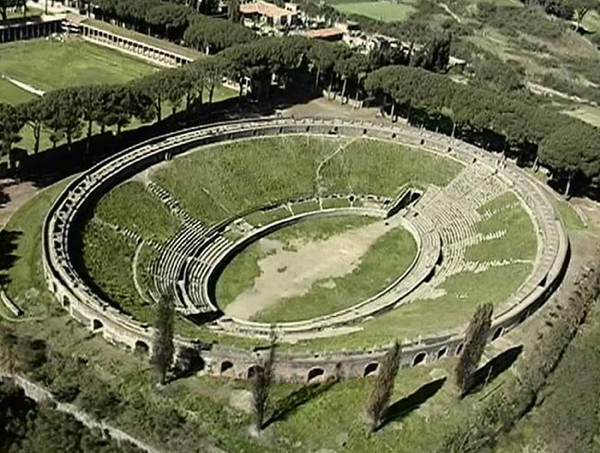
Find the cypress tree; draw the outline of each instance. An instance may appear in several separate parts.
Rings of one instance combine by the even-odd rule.
[[[276,343],[272,341],[268,354],[255,368],[254,376],[250,377],[252,397],[252,408],[255,418],[254,426],[257,432],[263,428],[265,416],[268,405],[269,396],[272,384],[274,371]]]
[[[397,340],[390,348],[382,360],[372,393],[367,401],[366,409],[367,429],[370,432],[375,431],[380,425],[384,418],[394,386],[395,379],[399,369],[401,354],[401,345]]]
[[[478,306],[467,329],[463,346],[462,352],[455,370],[455,378],[460,398],[464,397],[471,388],[473,381],[473,375],[477,368],[483,354],[486,345],[488,333],[491,326],[491,322],[493,311],[493,304],[487,303]]]
[[[173,358],[175,350],[174,345],[174,319],[175,311],[172,297],[162,296],[159,300],[157,306],[154,343],[153,348],[153,353],[151,358],[151,362],[155,369],[160,385],[166,384],[167,373],[173,363]]]

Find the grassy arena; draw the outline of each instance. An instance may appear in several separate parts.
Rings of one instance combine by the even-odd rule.
[[[344,276],[332,279],[316,280],[304,295],[288,298],[283,298],[271,307],[256,314],[251,320],[262,322],[282,322],[302,320],[328,314],[355,304],[383,289],[406,270],[416,255],[416,244],[410,233],[399,227],[393,229],[377,240],[360,260],[358,267]],[[331,237],[352,231],[363,226],[373,223],[377,219],[361,217],[334,217],[332,218],[315,218],[282,229],[268,236],[268,240],[283,243],[283,250],[295,252],[304,245],[313,242],[322,243]],[[216,291],[217,302],[221,309],[225,309],[236,297],[252,288],[255,281],[261,274],[260,261],[276,251],[266,251],[259,243],[252,243],[227,266],[217,282]],[[277,270],[283,273],[286,268]]]

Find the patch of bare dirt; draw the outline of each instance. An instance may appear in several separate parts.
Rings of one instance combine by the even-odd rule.
[[[274,252],[260,260],[258,264],[262,274],[256,279],[252,288],[242,293],[224,309],[226,314],[241,319],[246,319],[286,298],[301,296],[309,292],[315,282],[325,280],[325,285],[332,285],[327,280],[346,275],[356,269],[362,257],[377,240],[392,229],[400,225],[400,217],[378,221],[328,238],[324,240],[294,243],[294,252],[288,248],[284,249],[283,244],[271,240],[265,246],[263,238],[261,245]]]

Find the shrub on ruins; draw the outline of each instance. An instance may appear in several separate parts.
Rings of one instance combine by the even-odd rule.
[[[151,362],[155,370],[159,384],[164,385],[167,381],[167,374],[173,363],[175,350],[174,345],[174,323],[175,311],[173,297],[164,295],[158,300],[156,307],[156,315],[154,340],[152,351]]]
[[[374,432],[381,424],[384,418],[394,387],[395,380],[399,369],[402,351],[400,343],[396,340],[384,356],[374,383],[374,386],[371,394],[367,401],[365,412],[367,423],[367,432]]]
[[[268,407],[271,388],[273,383],[275,362],[276,358],[275,352],[276,348],[275,342],[272,342],[265,357],[253,368],[254,372],[250,377],[250,381],[252,397],[252,407],[254,418],[254,422],[253,426],[258,432],[264,427],[265,417]]]
[[[473,377],[474,373],[477,369],[485,348],[491,323],[493,311],[493,305],[488,303],[478,306],[469,324],[466,332],[461,354],[455,369],[455,381],[460,397],[464,397],[471,389],[473,384]]]
[[[120,413],[121,400],[119,396],[111,387],[108,383],[104,382],[97,378],[89,378],[81,388],[79,394],[76,399],[76,404],[83,410],[96,418],[97,420],[110,419]]]

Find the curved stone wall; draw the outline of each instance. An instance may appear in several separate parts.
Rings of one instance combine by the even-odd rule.
[[[348,122],[339,120],[267,118],[263,120],[222,123],[190,129],[156,138],[112,156],[76,178],[58,198],[45,219],[43,230],[43,266],[48,287],[67,311],[91,330],[100,333],[110,342],[145,352],[151,352],[153,328],[124,315],[92,292],[75,269],[70,251],[71,237],[78,220],[103,194],[119,183],[154,164],[196,147],[238,139],[285,134],[335,134],[382,139],[416,146],[465,163],[479,162],[514,191],[523,201],[537,228],[539,252],[533,271],[525,284],[497,309],[490,335],[494,339],[516,326],[541,305],[559,284],[567,264],[569,255],[568,240],[558,217],[539,184],[510,162],[502,162],[494,156],[468,144],[434,133],[409,127]],[[282,379],[301,381],[323,378],[331,374],[340,374],[344,377],[358,377],[374,372],[379,359],[386,350],[380,349],[330,353],[280,354],[277,375]],[[192,347],[201,350],[207,373],[245,378],[259,359],[261,352],[232,348],[216,344],[202,347],[192,339],[177,338],[178,347]],[[442,356],[458,353],[462,340],[462,331],[458,330],[422,338],[404,345],[404,367],[436,360]],[[417,207],[410,214],[416,217],[425,212]]]

